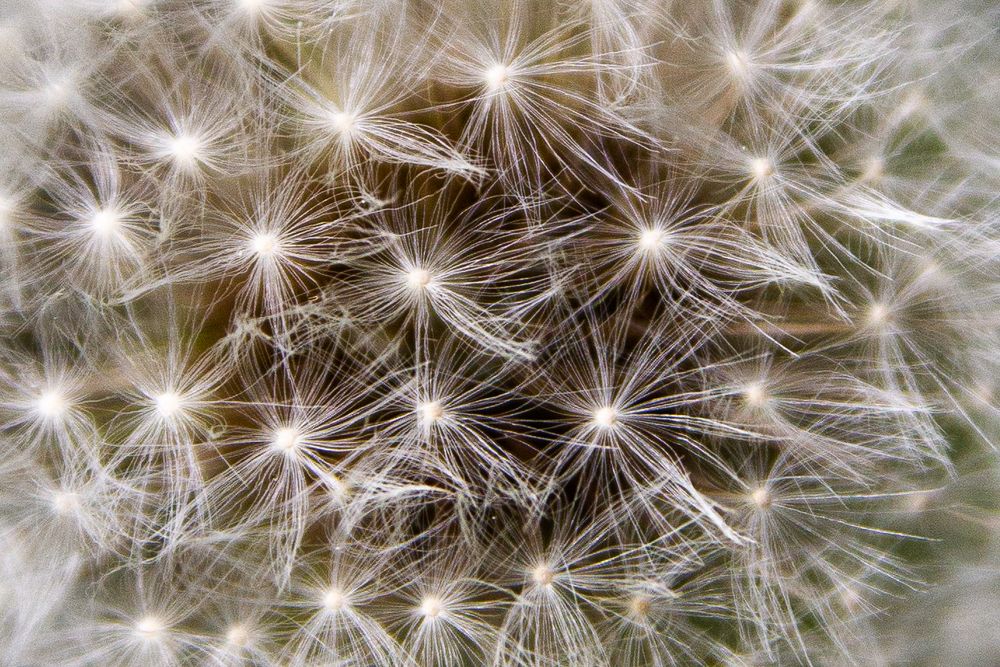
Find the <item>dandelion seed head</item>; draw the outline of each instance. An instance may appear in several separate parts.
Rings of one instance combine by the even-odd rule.
[[[747,405],[754,407],[762,407],[768,403],[768,395],[762,383],[758,382],[752,382],[744,387],[743,392],[743,398]]]
[[[95,211],[88,221],[89,226],[95,236],[106,238],[116,233],[119,229],[122,222],[122,215],[114,209],[108,208],[100,208]]]
[[[296,429],[292,427],[282,427],[274,431],[271,441],[271,446],[274,451],[290,456],[295,456],[301,445],[301,433]]]
[[[430,272],[422,268],[415,268],[406,273],[406,282],[409,287],[416,291],[422,290],[428,287],[432,281],[432,276]]]
[[[431,12],[385,12],[351,0],[49,0],[0,19],[7,50],[0,101],[10,153],[0,184],[0,312],[0,430],[13,451],[0,465],[7,506],[29,488],[13,539],[0,536],[0,571],[19,588],[3,632],[24,642],[76,609],[83,614],[80,646],[15,646],[13,654],[45,663],[143,664],[191,661],[373,664],[602,663],[615,664],[856,662],[871,624],[849,625],[880,591],[906,593],[912,557],[951,559],[956,547],[897,548],[896,513],[935,529],[924,515],[989,477],[929,491],[995,439],[995,189],[982,133],[994,110],[984,100],[980,17],[909,1],[890,13],[872,3],[721,3],[639,16],[643,3],[597,0],[539,24],[528,2],[487,8],[460,2],[441,21]],[[48,576],[68,558],[36,558],[54,547],[87,560],[64,581]]]
[[[355,132],[357,120],[356,114],[343,111],[336,111],[331,113],[329,119],[332,129],[336,132],[346,137],[350,136]]]
[[[203,142],[198,137],[185,133],[168,137],[165,143],[165,152],[177,167],[189,170],[193,170],[202,159]]]
[[[250,240],[250,248],[257,257],[263,259],[269,258],[279,254],[281,247],[280,241],[275,234],[268,232],[261,232],[254,235]]]
[[[608,406],[604,406],[593,411],[593,421],[599,428],[611,428],[617,424],[619,417],[619,413],[614,407]]]
[[[774,164],[768,157],[756,157],[751,160],[749,165],[751,176],[756,180],[763,180],[772,176],[775,172]]]
[[[48,419],[53,419],[61,417],[69,407],[68,401],[59,389],[56,388],[47,390],[37,397],[34,404],[36,412],[41,416]]]
[[[419,610],[421,615],[426,619],[432,620],[439,617],[445,613],[444,603],[440,598],[433,596],[429,596],[424,598],[421,602]]]
[[[550,587],[554,581],[556,574],[554,570],[548,565],[543,563],[535,567],[531,572],[531,578],[533,583],[540,587]]]
[[[637,618],[644,618],[648,616],[652,606],[652,601],[648,596],[639,594],[641,595],[635,595],[630,598],[628,606],[630,614]]]
[[[664,230],[657,228],[647,228],[640,234],[638,243],[640,250],[648,253],[652,253],[658,251],[662,247],[666,240],[666,234]]]
[[[342,610],[347,606],[348,602],[347,596],[338,588],[331,588],[324,593],[321,599],[321,603],[324,608],[331,612],[338,612]]]
[[[751,65],[748,54],[744,50],[734,49],[725,51],[724,58],[725,62],[731,73],[735,78],[742,81],[748,78],[751,70]]]
[[[749,494],[749,499],[752,504],[759,509],[764,510],[770,508],[773,502],[773,499],[768,489],[762,486],[760,486],[752,490]]]
[[[491,91],[497,91],[507,86],[510,81],[512,73],[511,68],[507,65],[501,63],[497,63],[486,69],[483,76],[487,89]]]
[[[148,641],[159,640],[166,627],[162,620],[154,616],[145,616],[138,621],[135,626],[135,632],[141,638]]]
[[[63,516],[74,514],[80,509],[80,499],[77,493],[69,491],[57,491],[51,495],[51,503],[53,511],[58,515]]]
[[[176,391],[168,390],[154,396],[153,400],[157,413],[164,418],[170,418],[176,416],[182,409],[183,400]]]
[[[444,416],[444,408],[441,402],[436,400],[422,403],[418,406],[418,413],[422,421],[429,424],[440,421]]]
[[[244,647],[248,645],[250,640],[250,634],[246,627],[240,624],[236,624],[228,628],[225,635],[226,644],[237,647]]]

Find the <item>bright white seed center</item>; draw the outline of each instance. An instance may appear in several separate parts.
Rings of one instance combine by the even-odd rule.
[[[753,407],[760,407],[766,404],[767,400],[767,394],[763,386],[757,381],[746,386],[743,391],[743,397],[746,403]]]
[[[541,564],[534,569],[531,573],[532,581],[539,586],[550,586],[553,582],[555,577],[555,573],[553,569],[547,565]]]
[[[235,0],[235,3],[240,10],[250,15],[255,15],[273,4],[274,0]]]
[[[331,474],[328,479],[328,492],[331,499],[335,502],[343,502],[350,494],[350,488],[348,484],[336,476]]]
[[[126,17],[134,17],[142,13],[147,0],[119,0],[114,10],[118,15]]]
[[[159,619],[153,616],[146,616],[139,620],[135,627],[136,633],[142,638],[148,640],[156,640],[165,629],[163,622]]]
[[[431,619],[436,618],[444,612],[444,606],[442,601],[436,597],[431,596],[423,599],[420,606],[420,613],[425,617]]]
[[[250,244],[253,251],[259,258],[267,258],[273,256],[279,250],[280,244],[278,239],[274,234],[263,232],[252,237]]]
[[[89,226],[95,235],[101,237],[107,237],[115,233],[118,229],[122,221],[121,216],[118,212],[111,209],[104,208],[96,210],[89,222]]]
[[[5,197],[0,196],[0,230],[9,223],[10,214],[13,207],[13,204]]]
[[[158,414],[164,418],[169,418],[174,416],[181,410],[182,404],[182,398],[175,392],[169,390],[154,396],[154,404]]]
[[[618,420],[618,413],[615,408],[606,406],[596,409],[593,414],[593,420],[596,425],[603,428],[608,428],[614,426]]]
[[[726,52],[725,57],[725,61],[732,74],[739,79],[744,79],[748,76],[750,69],[750,64],[748,55],[743,50],[731,50]]]
[[[767,489],[763,487],[759,487],[750,492],[750,501],[757,507],[761,509],[767,509],[772,503],[772,499],[771,495]]]
[[[80,505],[78,493],[67,491],[58,491],[53,494],[51,501],[54,513],[63,516],[71,514],[78,510]]]
[[[229,628],[226,633],[226,642],[230,645],[240,647],[246,646],[249,642],[249,633],[244,626],[237,624]]]
[[[759,157],[751,160],[750,165],[750,171],[752,176],[757,180],[766,179],[774,174],[774,165],[771,160],[765,157]]]
[[[200,157],[200,151],[203,144],[198,138],[188,134],[180,134],[170,139],[167,144],[167,153],[176,165],[186,168],[193,168]]]
[[[342,610],[346,606],[347,602],[346,597],[340,589],[333,588],[324,593],[321,601],[324,608],[334,612]]]
[[[55,418],[61,416],[66,410],[68,406],[66,400],[59,390],[53,389],[43,393],[35,400],[35,410],[42,416],[48,418]]]
[[[651,228],[643,231],[639,239],[639,245],[642,250],[647,251],[654,251],[660,248],[665,240],[665,232],[661,229]]]
[[[414,290],[421,290],[427,287],[430,283],[432,279],[431,275],[427,270],[420,268],[415,268],[406,275],[407,284]]]
[[[440,401],[430,401],[421,404],[418,408],[419,414],[423,422],[430,423],[437,422],[443,418],[444,414],[444,409]]]
[[[868,161],[863,172],[860,177],[861,181],[867,183],[874,183],[878,181],[883,177],[885,169],[885,164],[883,159],[874,155]]]
[[[889,310],[884,304],[875,302],[869,307],[866,318],[867,324],[874,327],[879,327],[883,326],[888,322],[889,316]]]
[[[643,595],[634,595],[629,602],[629,610],[635,617],[642,618],[646,617],[648,615],[652,605],[651,600],[647,597]]]
[[[274,433],[271,443],[272,448],[276,451],[290,455],[294,454],[301,444],[301,435],[298,430],[288,427],[278,428]]]
[[[484,79],[489,90],[498,90],[506,85],[510,81],[511,71],[509,66],[499,63],[488,68],[484,74]]]
[[[330,114],[330,124],[335,131],[343,135],[350,135],[356,127],[356,115],[351,113],[339,111]]]

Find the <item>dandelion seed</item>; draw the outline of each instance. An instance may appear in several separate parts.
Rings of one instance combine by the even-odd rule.
[[[736,79],[743,80],[748,78],[750,72],[751,64],[747,53],[741,50],[727,50],[724,57],[726,64]]]
[[[63,106],[70,98],[72,93],[72,88],[69,80],[58,80],[48,83],[42,90],[42,94],[44,98],[46,106],[54,108]]]
[[[326,480],[327,491],[331,499],[335,503],[342,503],[349,498],[351,491],[351,486],[336,475],[330,474]]]
[[[759,181],[767,179],[775,173],[774,163],[768,157],[758,157],[750,160],[750,173],[754,179]]]
[[[921,513],[928,509],[935,495],[934,491],[920,491],[904,496],[904,506],[906,510],[912,513]]]
[[[60,417],[65,413],[69,406],[66,399],[60,390],[56,389],[51,389],[41,394],[35,401],[35,410],[43,417],[49,419],[56,419]]]
[[[618,421],[619,416],[618,412],[614,407],[606,406],[595,410],[593,414],[593,420],[596,425],[602,428],[612,428]]]
[[[632,616],[642,619],[648,616],[652,606],[652,601],[648,596],[642,595],[634,595],[629,601],[628,609]]]
[[[357,119],[355,114],[342,111],[335,111],[330,116],[330,124],[335,131],[348,138],[354,133]]]
[[[488,68],[484,74],[484,80],[488,89],[492,91],[496,91],[506,86],[510,81],[512,73],[510,66],[499,63]]]
[[[764,510],[768,509],[772,504],[773,500],[771,495],[767,488],[761,486],[754,489],[750,492],[749,497],[750,502],[759,509]]]
[[[157,413],[164,418],[170,418],[178,414],[182,408],[183,401],[180,395],[173,391],[168,390],[155,396],[154,403]]]
[[[188,134],[179,134],[181,135],[167,137],[164,142],[164,151],[178,168],[193,170],[202,158],[203,143],[198,137]]]
[[[339,588],[331,588],[323,594],[321,601],[322,606],[327,610],[335,613],[344,609],[348,604],[348,600],[344,593]]]
[[[118,232],[122,221],[122,217],[120,213],[113,209],[103,208],[96,211],[89,221],[89,225],[95,235],[101,237],[108,237]]]
[[[885,169],[885,164],[883,159],[874,155],[868,161],[859,179],[865,183],[876,183],[881,180],[884,175]]]
[[[414,268],[406,274],[406,281],[408,286],[414,290],[418,291],[428,287],[432,280],[432,275],[427,270],[420,268]]]
[[[640,236],[638,244],[641,250],[652,253],[660,249],[666,240],[666,234],[664,230],[657,228],[651,228],[643,231]]]
[[[870,305],[865,316],[865,321],[868,326],[875,328],[881,328],[888,324],[890,315],[890,310],[885,304],[877,302]]]
[[[552,568],[545,564],[540,564],[531,571],[531,578],[534,584],[540,587],[550,587],[554,582],[556,575],[555,571]]]
[[[743,398],[746,403],[752,407],[763,407],[768,401],[768,395],[762,383],[758,382],[754,382],[746,386],[743,391]]]
[[[14,203],[8,198],[0,195],[0,233],[8,225],[11,219],[11,214],[14,209]]]
[[[247,629],[242,625],[237,624],[230,627],[226,632],[225,637],[227,644],[238,647],[244,647],[248,645],[250,641],[250,635]]]
[[[421,615],[430,620],[435,619],[444,614],[445,610],[444,604],[441,599],[433,596],[428,596],[421,601],[420,610]]]
[[[141,16],[150,0],[119,0],[114,8],[114,12],[120,16],[131,18]]]
[[[419,405],[418,410],[421,420],[425,423],[430,424],[440,421],[444,416],[444,408],[440,401],[429,401]]]
[[[275,4],[277,0],[233,0],[238,9],[251,16],[256,15],[270,8]]]
[[[253,252],[261,259],[266,259],[278,254],[281,246],[279,239],[274,234],[266,232],[262,232],[253,236],[250,241],[250,246]]]
[[[137,635],[144,640],[151,641],[155,641],[160,639],[162,634],[166,628],[163,622],[158,618],[154,616],[145,616],[138,621],[135,626],[135,630]]]
[[[80,501],[78,493],[67,491],[59,491],[52,494],[51,502],[53,510],[57,515],[64,516],[75,514],[80,508]]]
[[[301,445],[301,434],[297,429],[289,427],[283,427],[274,432],[271,442],[271,446],[274,451],[290,456],[294,456]]]

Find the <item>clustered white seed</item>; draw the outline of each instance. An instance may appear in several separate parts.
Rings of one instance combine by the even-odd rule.
[[[920,589],[964,579],[962,535],[992,545],[998,517],[980,501],[997,483],[1000,216],[995,97],[996,11],[970,0],[836,3],[817,0],[646,2],[323,0],[21,0],[0,12],[0,634],[2,665],[347,665],[425,667],[444,665],[634,667],[718,664],[987,664],[994,655],[941,641],[934,659],[902,639],[921,624],[892,622],[921,610]]]

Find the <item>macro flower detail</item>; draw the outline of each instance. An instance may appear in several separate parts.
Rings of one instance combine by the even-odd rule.
[[[0,575],[0,664],[79,667],[679,667],[683,665],[990,665],[1000,653],[1000,459],[1000,205],[997,8],[970,0],[686,0],[21,0],[0,6]]]

